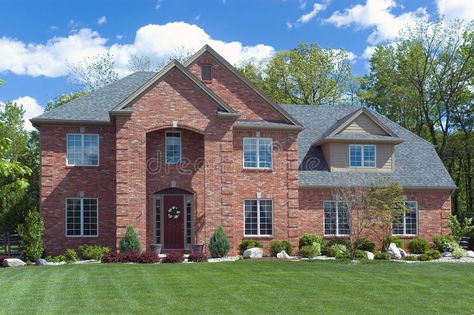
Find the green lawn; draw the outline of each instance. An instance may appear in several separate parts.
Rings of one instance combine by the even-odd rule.
[[[111,264],[52,266],[10,269],[0,268],[0,314],[103,314],[188,313],[265,313],[386,314],[474,314],[474,264],[441,264],[437,263],[403,264],[387,262],[363,263],[353,264],[340,262],[241,261],[237,262],[192,264],[132,265]]]

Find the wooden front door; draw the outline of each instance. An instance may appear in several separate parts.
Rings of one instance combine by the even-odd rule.
[[[164,236],[164,249],[184,249],[184,218],[185,214],[184,203],[184,196],[180,195],[166,195],[162,198],[164,199],[163,214],[164,222],[163,220]],[[173,211],[169,211],[170,208]]]

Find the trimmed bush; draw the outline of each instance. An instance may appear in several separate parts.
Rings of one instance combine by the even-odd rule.
[[[441,252],[435,249],[431,249],[427,250],[424,254],[429,256],[433,259],[438,259],[442,257],[441,253],[439,253]]]
[[[76,262],[78,259],[78,257],[76,251],[73,249],[66,249],[65,253],[64,254],[64,260],[68,263]]]
[[[433,243],[434,243],[437,250],[441,252],[452,252],[455,248],[457,246],[457,242],[450,236],[441,235],[433,238]]]
[[[429,244],[426,240],[416,237],[409,241],[408,248],[411,253],[418,254],[422,254],[426,252],[429,248]]]
[[[455,258],[459,259],[463,257],[467,256],[467,254],[466,250],[465,250],[458,245],[457,245],[453,251],[452,253]]]
[[[432,257],[426,254],[422,254],[418,256],[417,259],[419,261],[431,261],[432,259]]]
[[[228,254],[230,247],[229,239],[227,237],[224,232],[223,228],[219,225],[215,230],[213,234],[210,239],[209,246],[211,257],[215,258],[219,258],[224,257]]]
[[[120,241],[120,252],[124,253],[127,252],[135,252],[139,253],[141,250],[141,246],[139,241],[138,236],[135,230],[132,226],[128,226],[126,233],[122,239]]]
[[[355,252],[354,258],[359,259],[366,259],[366,255],[364,250],[357,249]]]
[[[243,255],[243,252],[248,249],[257,247],[258,248],[263,248],[263,244],[260,242],[256,240],[250,239],[245,239],[244,241],[243,239],[239,245],[239,251],[240,255]]]
[[[317,243],[321,245],[323,244],[323,237],[315,234],[307,233],[305,233],[300,237],[299,242],[299,249],[300,249],[305,246],[311,246]]]
[[[320,245],[319,243],[315,243],[315,245],[309,245],[303,246],[300,250],[300,256],[304,258],[312,258],[320,255]]]
[[[207,256],[204,253],[198,254],[193,253],[189,255],[188,260],[188,261],[193,262],[207,262],[208,260]]]
[[[375,252],[374,259],[377,260],[391,260],[391,256],[388,253],[384,252],[377,252],[376,254]]]
[[[327,251],[327,255],[330,257],[336,257],[337,255],[338,254],[343,253],[347,253],[347,246],[343,244],[337,243],[332,245],[331,245]]]
[[[293,255],[292,254],[293,249],[291,243],[287,240],[274,240],[271,242],[270,249],[270,255],[276,257],[277,254],[283,250],[289,255]]]
[[[391,237],[384,238],[383,243],[383,250],[387,250],[390,244],[390,243],[394,243],[398,248],[403,248],[403,243],[401,239],[395,236],[389,236]]]
[[[376,247],[375,243],[365,238],[360,238],[355,241],[355,246],[356,250],[360,250],[365,251],[374,252]]]
[[[65,256],[61,255],[57,256],[47,256],[46,259],[47,262],[53,262],[57,263],[65,261]]]
[[[404,260],[409,261],[415,261],[417,260],[417,256],[406,256],[402,259]]]
[[[44,230],[44,226],[42,218],[39,212],[35,210],[32,210],[27,213],[24,224],[21,224],[16,228],[20,238],[20,245],[23,251],[24,259],[31,261],[35,261],[41,257],[44,251],[44,246],[42,238]]]
[[[154,252],[146,252],[140,253],[128,251],[123,253],[109,253],[103,256],[101,260],[102,263],[144,263],[148,264],[161,262],[159,256]]]
[[[347,240],[341,239],[333,239],[325,241],[324,240],[322,247],[322,253],[325,255],[330,256],[329,253],[329,249],[330,249],[332,245],[339,244],[346,246],[346,250],[347,248],[351,248],[350,244]]]
[[[179,263],[184,261],[184,257],[182,253],[178,252],[171,252],[167,254],[166,253],[166,257],[162,259],[162,263]]]
[[[345,260],[350,259],[350,255],[346,252],[343,252],[339,253],[334,257],[338,260]]]
[[[79,247],[79,253],[82,259],[89,260],[93,259],[94,260],[99,260],[105,255],[111,251],[108,247],[102,247],[98,245],[89,245],[85,244],[80,246]]]

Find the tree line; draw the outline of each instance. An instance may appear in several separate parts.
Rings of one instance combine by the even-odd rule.
[[[433,144],[458,187],[453,196],[453,213],[461,217],[474,217],[474,189],[473,185],[474,169],[474,116],[474,24],[456,21],[450,24],[440,21],[435,22],[419,21],[416,25],[403,31],[397,41],[377,46],[369,61],[369,72],[362,76],[357,76],[352,72],[350,55],[342,49],[325,49],[314,43],[300,43],[293,49],[278,52],[268,60],[261,62],[250,60],[236,66],[244,75],[277,103],[337,106],[366,106],[375,110]],[[11,230],[23,222],[27,211],[39,207],[39,139],[37,131],[27,132],[23,126],[23,109],[17,104],[6,102],[0,109],[0,230]],[[60,95],[45,106],[48,111],[117,80],[119,76],[115,70],[114,57],[109,53],[70,66],[70,81],[79,87],[78,92]],[[129,61],[129,71],[158,71],[168,60],[154,64],[145,56],[135,55]],[[193,53],[180,48],[168,58],[183,61]]]

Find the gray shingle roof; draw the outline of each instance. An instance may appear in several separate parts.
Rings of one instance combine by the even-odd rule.
[[[61,121],[65,120],[72,121],[86,121],[92,123],[110,123],[109,111],[113,109],[125,99],[139,88],[152,77],[156,73],[152,72],[136,72],[124,78],[84,96],[70,102],[62,106],[38,116],[31,120],[34,123],[46,120],[51,121]]]
[[[312,145],[321,140],[327,134],[327,130],[334,129],[334,125],[358,109],[357,108],[330,106],[292,105],[280,105],[306,127],[299,133],[298,156],[300,165],[299,178],[299,184],[303,186],[326,187],[357,185],[369,185],[380,178],[399,183],[402,187],[437,188],[455,189],[455,185],[432,145],[428,142],[374,111],[371,111],[379,120],[401,138],[403,142],[395,146],[395,171],[388,173],[365,173],[329,172],[326,161],[319,148]]]

